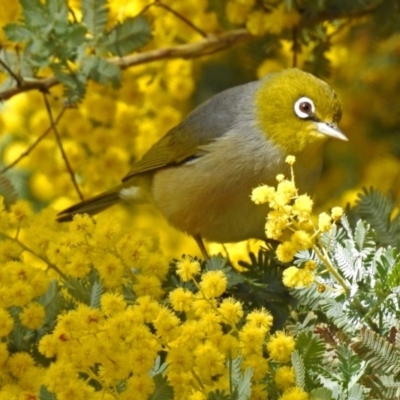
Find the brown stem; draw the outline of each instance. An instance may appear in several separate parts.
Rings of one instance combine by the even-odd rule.
[[[185,17],[167,5],[162,3],[161,1],[155,1],[155,5],[163,8],[174,15],[175,16],[189,26],[198,33],[205,38],[209,35],[206,33],[195,25]]]
[[[20,76],[18,76],[0,57],[0,64],[16,82],[17,83],[17,87],[21,86],[23,83],[23,81]]]
[[[43,93],[43,95],[46,107],[47,112],[51,123],[51,127],[55,135],[56,140],[69,173],[74,186],[78,194],[80,199],[82,200],[84,199],[82,194],[76,181],[73,170],[71,166],[66,153],[63,147],[63,145],[56,125],[54,120],[53,115],[47,96],[47,94]]]
[[[154,2],[149,4],[145,6],[139,14],[139,15],[143,15],[146,11],[152,7],[157,6],[163,8],[174,15],[179,19],[189,26],[194,30],[200,34],[201,36],[206,37],[209,35],[195,25],[185,17],[167,5],[162,3],[160,0],[155,0]]]
[[[0,93],[0,101],[8,99],[18,94],[29,91],[34,90],[39,90],[45,92],[47,92],[49,88],[59,83],[58,79],[54,76],[40,79],[36,79],[28,81],[24,80],[21,85],[11,89],[4,91]]]

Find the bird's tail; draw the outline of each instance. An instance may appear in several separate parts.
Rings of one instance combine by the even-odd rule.
[[[113,190],[105,192],[93,197],[76,204],[58,213],[57,218],[57,222],[64,222],[71,221],[76,214],[80,214],[85,213],[92,215],[96,214],[110,207],[115,204],[121,200],[119,187]]]

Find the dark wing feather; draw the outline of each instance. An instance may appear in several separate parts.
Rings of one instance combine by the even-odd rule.
[[[199,148],[212,141],[211,138],[198,135],[181,125],[178,126],[169,131],[166,135],[153,145],[143,157],[143,158],[134,164],[129,173],[121,180],[124,182],[136,175],[146,172],[162,168],[167,166],[178,165],[193,157],[205,152]]]

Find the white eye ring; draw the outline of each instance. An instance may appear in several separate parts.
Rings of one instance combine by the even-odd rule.
[[[313,101],[307,97],[300,97],[302,98],[298,99],[294,105],[294,110],[296,114],[298,117],[303,119],[308,118],[314,114],[315,112],[315,107]]]

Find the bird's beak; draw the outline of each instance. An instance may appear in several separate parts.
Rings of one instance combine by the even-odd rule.
[[[346,141],[348,141],[348,139],[340,130],[335,123],[322,122],[318,122],[316,123],[318,132],[329,136],[335,138]]]

